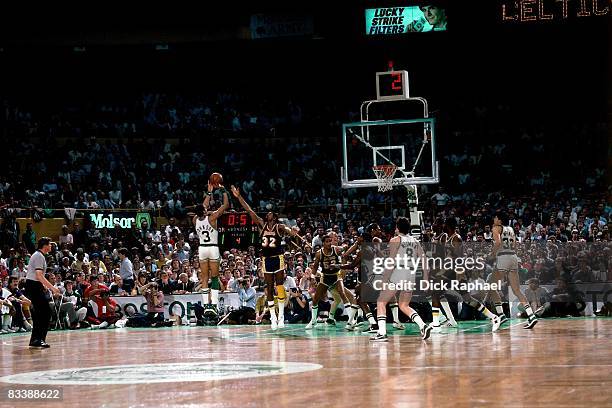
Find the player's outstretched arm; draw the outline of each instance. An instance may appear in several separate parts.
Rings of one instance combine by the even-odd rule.
[[[207,192],[203,202],[203,206],[205,211],[208,209],[212,195],[213,189],[214,189],[212,185],[209,180],[207,190]]]
[[[241,195],[239,189],[233,185],[230,187],[231,191],[234,196],[238,200],[240,204],[249,214],[254,222],[258,224],[262,228],[264,227],[264,223],[263,219],[256,214],[249,205],[244,199]]]
[[[214,221],[224,213],[229,207],[229,200],[227,191],[223,191],[223,204],[214,212],[209,216],[210,222]]]
[[[317,251],[317,252],[313,261],[313,263],[311,269],[313,274],[316,274],[318,270],[320,261],[320,251]]]
[[[360,245],[364,242],[363,237],[359,236],[356,241],[343,253],[342,257],[345,259],[351,254],[357,250],[359,246]]]
[[[309,247],[311,247],[310,243],[309,243],[302,237],[297,233],[298,228],[294,226],[297,230],[296,230],[292,228],[290,228],[283,224],[279,224],[280,231],[278,231],[282,234],[288,235],[292,237],[296,237],[305,245]]]
[[[494,243],[492,249],[492,256],[495,257],[498,251],[501,247],[502,245],[501,236],[501,232],[502,228],[499,226],[493,226],[492,232]]]

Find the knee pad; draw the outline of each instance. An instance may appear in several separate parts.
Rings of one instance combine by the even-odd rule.
[[[286,293],[285,289],[283,285],[278,285],[276,286],[277,290],[277,296],[279,300],[280,301],[284,301],[286,297]]]
[[[220,281],[218,276],[215,276],[211,278],[211,280],[210,289],[219,290],[220,290]]]

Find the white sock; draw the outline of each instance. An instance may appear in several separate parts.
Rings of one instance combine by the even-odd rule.
[[[108,327],[109,325],[110,324],[106,321],[102,322],[99,326],[98,324],[98,328],[102,329]]]
[[[382,335],[386,335],[386,316],[382,315],[383,316],[379,315],[377,318],[378,322],[379,330],[378,328],[378,333]]]
[[[416,323],[419,327],[421,329],[425,328],[425,324],[422,319],[418,314],[417,312],[414,312],[410,317],[412,321]]]
[[[371,312],[367,314],[366,313],[366,318],[371,326],[376,324],[376,322],[375,318],[374,318],[372,313]]]
[[[315,324],[317,322],[318,312],[318,306],[313,306],[311,310],[311,323]]]
[[[498,315],[502,315],[504,314],[503,305],[502,303],[495,303],[495,305],[496,311]]]
[[[208,305],[210,302],[209,296],[210,290],[209,288],[202,288],[201,290],[203,301],[203,305]]]
[[[352,305],[348,305],[348,309],[347,311],[349,319],[348,320],[348,324],[353,324],[353,320],[357,311],[357,308]]]
[[[215,289],[211,289],[210,291],[211,295],[211,304],[215,305],[216,306],[218,305],[219,297],[219,290]]]
[[[478,302],[478,311],[484,313],[487,318],[492,319],[496,318],[497,316],[497,315],[493,313],[487,308],[482,303]]]
[[[275,308],[274,301],[268,301],[268,308],[270,312],[271,321],[274,322],[278,321],[277,320],[277,317]]]
[[[397,303],[391,303],[390,306],[392,312],[393,320],[394,323],[400,323],[399,318],[399,307]]]
[[[440,300],[441,305],[445,313],[447,318],[453,325],[457,325],[457,323],[455,319],[447,299],[444,298]]]
[[[7,314],[2,316],[2,327],[5,331],[6,330],[10,329],[11,324],[12,316],[11,316]]]
[[[279,299],[278,304],[278,321],[281,322],[281,321],[284,322],[284,310],[285,306],[284,301],[280,301]]]
[[[435,327],[439,327],[440,325],[439,316],[440,318],[440,308],[434,307],[432,307],[433,326]]]

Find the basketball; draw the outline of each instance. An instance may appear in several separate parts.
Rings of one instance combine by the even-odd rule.
[[[223,178],[221,174],[216,172],[214,173],[212,173],[209,179],[210,183],[215,187],[219,187],[222,183],[223,182]]]

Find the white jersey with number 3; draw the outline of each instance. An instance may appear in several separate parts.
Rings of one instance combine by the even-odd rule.
[[[203,220],[197,219],[196,224],[196,231],[199,241],[201,245],[218,245],[218,231],[210,224],[208,216]]]
[[[514,246],[516,241],[516,237],[513,228],[508,226],[503,226],[501,233],[501,237],[500,235],[502,246],[499,252],[503,252],[505,254],[514,254]]]

